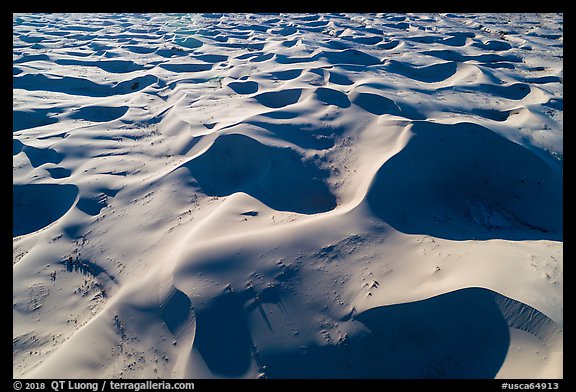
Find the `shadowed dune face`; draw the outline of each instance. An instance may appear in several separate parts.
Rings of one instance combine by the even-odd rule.
[[[405,62],[390,60],[387,65],[387,69],[391,72],[423,82],[430,83],[435,83],[443,81],[449,78],[455,74],[457,70],[457,62],[451,62],[439,63],[428,66],[417,67]]]
[[[70,118],[74,119],[78,119],[87,121],[98,122],[106,122],[111,121],[117,119],[121,117],[128,112],[129,107],[125,106],[118,107],[98,106],[86,106],[74,111],[69,114]]]
[[[338,85],[347,86],[351,85],[354,83],[350,78],[343,74],[334,71],[330,71],[329,74],[329,80],[330,82]]]
[[[92,194],[86,193],[79,198],[76,204],[76,208],[88,215],[95,216],[99,215],[102,209],[108,206],[108,198],[110,197],[114,198],[118,191],[118,190],[107,188],[106,187],[98,189],[98,191]]]
[[[46,169],[49,173],[52,178],[57,179],[65,178],[70,176],[71,172],[71,170],[65,168],[59,167],[55,167],[57,168],[48,168]]]
[[[502,55],[498,54],[490,53],[485,53],[477,55],[464,55],[460,53],[453,50],[431,50],[423,52],[423,54],[433,56],[444,60],[451,61],[455,61],[462,62],[471,60],[476,61],[487,64],[487,65],[497,63],[495,64],[504,62],[513,63],[521,62],[521,58],[515,55],[511,54]]]
[[[510,340],[508,325],[495,301],[494,292],[485,289],[469,288],[452,292],[421,301],[373,308],[358,315],[353,319],[365,327],[364,332],[350,336],[345,342],[337,345],[312,346],[303,351],[291,352],[262,352],[260,357],[270,378],[444,378],[493,378],[501,367],[507,352]]]
[[[333,89],[327,88],[318,88],[314,93],[317,99],[324,103],[329,105],[333,105],[337,106],[341,108],[347,108],[351,105],[350,101],[345,93]]]
[[[367,204],[376,216],[400,231],[411,234],[425,234],[448,239],[457,240],[502,238],[512,240],[541,239],[562,240],[562,186],[542,160],[530,151],[508,140],[481,126],[470,123],[447,125],[422,122],[414,124],[412,130],[414,135],[405,148],[385,163],[377,173],[366,198]]]
[[[248,369],[252,360],[252,349],[253,345],[248,324],[243,309],[242,299],[233,294],[225,294],[217,297],[205,308],[196,310],[196,332],[194,344],[211,372],[220,377],[241,377]]]
[[[16,139],[13,139],[13,156],[18,154],[23,150],[24,146],[24,144],[20,141]]]
[[[162,319],[172,334],[176,335],[189,318],[192,310],[192,305],[188,296],[181,291],[176,289],[174,289],[168,296],[165,301],[162,301],[160,308]]]
[[[13,185],[13,236],[18,236],[31,233],[47,226],[61,217],[71,208],[78,194],[78,188],[74,185],[68,184],[64,185],[52,184],[28,184],[24,185]]]
[[[106,207],[106,200],[105,195],[99,195],[101,196],[94,199],[88,198],[80,198],[77,203],[77,208],[88,215],[95,216],[99,214],[102,208]]]
[[[47,163],[52,163],[57,164],[61,162],[65,155],[53,149],[49,148],[38,148],[28,145],[27,145],[16,139],[13,139],[13,155],[17,155],[21,152],[25,153],[33,167],[38,167],[43,165]]]
[[[336,205],[336,199],[323,179],[328,174],[314,166],[306,164],[296,152],[287,148],[282,149],[266,146],[249,137],[238,134],[220,136],[205,153],[182,166],[188,170],[192,178],[190,184],[198,186],[205,194],[212,196],[226,196],[239,191],[246,192],[274,209],[304,213],[317,213],[332,210]]]
[[[340,51],[330,51],[326,50],[320,53],[319,57],[325,58],[329,63],[334,64],[352,64],[363,65],[367,66],[379,64],[380,60],[376,57],[367,53],[354,49],[347,49]]]
[[[51,110],[47,109],[37,109],[33,110],[13,110],[13,133],[24,129],[47,125],[52,124],[58,122],[58,118],[54,117],[58,114],[58,111]]]
[[[181,46],[189,49],[193,49],[201,47],[203,45],[202,41],[196,39],[192,37],[177,37],[174,39],[174,43]]]
[[[200,63],[190,63],[174,64],[169,63],[165,64],[161,64],[158,66],[169,71],[177,73],[184,72],[199,72],[206,71],[212,69],[212,64]]]
[[[501,85],[481,84],[474,87],[474,92],[481,92],[491,96],[517,101],[523,99],[530,94],[532,90],[530,86],[524,83],[514,83],[509,85]],[[454,91],[472,91],[471,89],[465,86],[464,87],[456,86],[447,86],[438,89],[437,91],[453,90]]]
[[[247,81],[245,82],[232,82],[227,85],[232,89],[232,90],[238,94],[251,94],[257,92],[259,88],[258,83],[251,81]]]
[[[416,110],[412,105],[408,105],[396,102],[388,98],[378,94],[359,92],[353,92],[351,101],[355,104],[371,114],[379,115],[388,114],[407,118],[415,120],[423,120],[426,118]]]
[[[305,125],[285,123],[274,123],[262,121],[249,121],[248,123],[262,128],[302,148],[320,150],[328,149],[334,146],[334,134],[340,133],[342,129],[320,127],[317,125],[311,124]],[[275,112],[277,113],[268,114],[267,117],[274,118],[293,118],[291,112]]]
[[[141,65],[129,60],[118,60],[96,61],[92,61],[72,59],[56,59],[54,63],[62,65],[82,66],[91,67],[89,66],[97,67],[110,73],[125,73],[143,70],[145,68]],[[111,48],[107,47],[103,47],[102,50]]]
[[[298,68],[293,68],[295,69],[289,69],[270,73],[270,75],[273,79],[286,81],[289,80],[295,79],[301,75],[302,73],[302,69]]]
[[[53,77],[49,77],[43,74],[26,74],[22,76],[16,76],[13,80],[13,88],[23,89],[31,91],[48,91],[88,97],[107,97],[119,94],[128,94],[139,91],[149,86],[157,83],[162,85],[162,81],[153,75],[146,75],[129,80],[122,81],[112,86],[105,84],[96,83],[89,79],[71,76]],[[14,122],[21,123],[20,117]],[[22,125],[17,127],[21,129],[26,125]],[[44,116],[43,121],[48,117]]]
[[[287,89],[279,91],[267,92],[256,95],[255,98],[260,104],[270,108],[281,108],[292,104],[297,103],[300,98],[302,91],[301,89]]]

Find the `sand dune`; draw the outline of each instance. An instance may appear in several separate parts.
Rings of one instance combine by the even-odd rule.
[[[375,214],[402,232],[413,234],[424,234],[457,240],[498,238],[515,240],[538,239],[562,240],[562,183],[538,156],[531,152],[483,127],[470,123],[460,123],[453,125],[442,125],[418,121],[411,128],[413,136],[403,150],[385,163],[378,171],[366,199]]]
[[[563,18],[562,14],[447,14],[14,14],[13,29],[13,376],[20,378],[563,378]]]

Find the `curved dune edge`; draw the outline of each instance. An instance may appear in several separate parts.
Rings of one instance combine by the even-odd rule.
[[[472,123],[445,125],[417,121],[411,128],[413,136],[406,146],[379,169],[367,194],[366,201],[374,215],[382,219],[400,231],[412,234],[423,234],[455,240],[496,238],[516,240],[539,239],[562,240],[562,187],[544,161],[531,152],[485,128]]]
[[[97,364],[106,357],[106,350],[116,351],[118,347],[127,348],[129,340],[140,339],[155,331],[160,334],[157,340],[173,339],[172,346],[180,348],[169,354],[152,346],[141,357],[161,356],[165,374],[177,378],[200,377],[204,378],[249,376],[257,369],[266,373],[269,378],[503,378],[511,377],[562,378],[562,372],[556,367],[562,352],[562,327],[532,307],[487,289],[475,287],[464,288],[417,301],[371,308],[340,322],[350,330],[336,341],[331,339],[302,347],[286,346],[282,349],[272,346],[261,345],[248,315],[252,307],[260,308],[279,299],[273,289],[262,291],[260,303],[251,302],[249,292],[226,291],[205,305],[192,306],[188,296],[172,286],[164,295],[151,302],[144,300],[145,295],[131,296],[136,302],[113,305],[76,334],[44,363],[37,366],[28,377],[45,377],[49,374],[65,378],[82,378],[90,373],[76,374],[68,367],[79,361],[92,368],[110,375],[123,376],[113,370],[119,359],[102,366]],[[85,339],[97,332],[108,337],[104,346],[96,346]],[[522,353],[519,347],[537,350]],[[103,316],[114,321],[103,323]],[[154,339],[146,338],[144,342],[151,344]]]
[[[563,377],[563,14],[210,14],[93,14],[89,21],[81,14],[13,14],[13,375],[25,378],[559,378]]]
[[[52,184],[13,184],[13,237],[29,234],[44,228],[48,226],[59,219],[68,212],[75,202],[78,194],[78,187],[70,184],[66,185]]]

